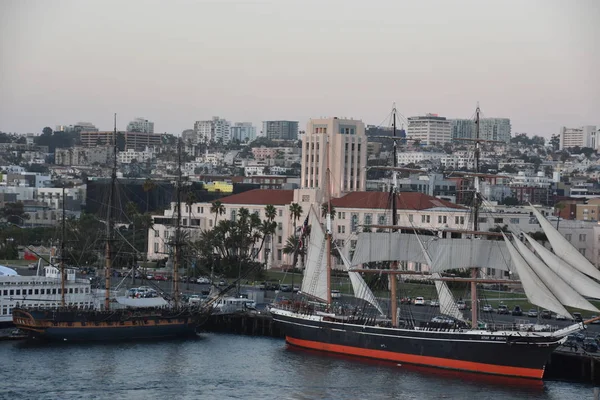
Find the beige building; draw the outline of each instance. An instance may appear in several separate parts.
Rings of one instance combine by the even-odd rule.
[[[421,145],[443,144],[452,141],[452,131],[451,122],[444,117],[441,117],[436,114],[427,114],[423,116],[408,117],[407,139],[408,138],[414,141],[419,140]]]
[[[331,172],[331,193],[332,197],[338,197],[345,193],[356,191],[365,191],[366,184],[367,138],[365,134],[365,126],[362,121],[350,119],[329,118],[325,119],[313,119],[308,122],[306,133],[303,139],[301,182],[302,188],[325,188],[326,182],[326,172],[328,164]],[[329,147],[328,158],[326,152]]]
[[[55,154],[55,164],[58,165],[70,166],[91,165],[95,163],[102,165],[108,164],[113,159],[112,156],[114,150],[112,146],[98,146],[89,148],[85,147],[77,146],[76,147],[66,148],[57,148]]]
[[[583,221],[598,221],[600,218],[600,198],[596,198],[592,199],[589,199],[586,204],[575,204],[576,210],[576,220]]]

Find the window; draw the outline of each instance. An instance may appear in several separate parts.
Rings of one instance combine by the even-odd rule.
[[[510,220],[509,220],[511,224],[519,224],[519,220],[520,222],[519,218],[510,218]]]
[[[368,213],[364,215],[364,224],[367,225],[372,225],[372,214]]]
[[[413,216],[414,215],[410,214],[408,216],[409,223],[410,221],[412,224],[413,220]]]
[[[310,195],[302,195],[302,202],[309,202],[310,200]]]
[[[351,232],[356,232],[358,227],[358,214],[356,213],[352,213],[351,216]]]
[[[283,250],[279,249],[277,251],[277,260],[280,261],[282,260],[282,251]]]
[[[278,236],[278,244],[282,244],[282,236]]]
[[[503,218],[494,218],[494,223],[497,224],[503,223]]]
[[[440,216],[442,215],[438,216],[438,223],[441,224],[446,224],[447,222],[447,216]]]
[[[338,228],[338,233],[341,234],[345,234],[345,226],[343,225],[339,225]]]
[[[424,223],[426,222],[426,215],[422,215],[421,218],[421,222]]]
[[[280,221],[278,224],[278,230],[282,230],[282,224]]]
[[[160,237],[160,232],[158,230],[154,230],[154,237]]]
[[[478,220],[479,223],[487,223],[487,218],[485,217],[479,217]]]
[[[154,252],[157,253],[159,252],[159,243],[154,243]]]
[[[230,214],[230,219],[231,221],[235,221],[236,217],[237,211],[236,209],[231,209]]]
[[[283,211],[282,209],[279,209],[278,212],[279,217],[282,217]]]
[[[570,242],[572,239],[572,234],[565,234],[565,239]]]
[[[580,242],[585,241],[586,241],[586,234],[579,234],[579,240]]]
[[[586,255],[586,249],[584,248],[579,248],[579,252],[584,256]]]

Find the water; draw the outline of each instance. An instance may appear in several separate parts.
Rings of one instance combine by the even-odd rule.
[[[593,398],[593,388],[589,385],[553,381],[541,382],[499,379],[478,375],[467,375],[432,369],[425,369],[388,363],[372,362],[287,348],[283,340],[218,334],[203,334],[199,339],[182,341],[106,344],[30,344],[23,342],[0,342],[0,399],[145,399],[284,399],[301,400],[324,399],[468,399],[472,400],[489,399],[552,399],[561,400]]]

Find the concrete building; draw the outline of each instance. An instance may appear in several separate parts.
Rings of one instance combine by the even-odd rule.
[[[200,121],[196,121],[194,125],[195,139],[194,144],[201,143],[207,143],[221,141],[225,144],[229,143],[231,137],[230,134],[230,122],[215,115],[211,120]]]
[[[127,132],[131,132],[154,133],[154,123],[143,118],[137,118],[127,124]]]
[[[425,152],[399,152],[397,155],[398,164],[400,165],[415,164],[424,161],[438,161],[449,156],[445,153]]]
[[[256,138],[256,128],[249,122],[243,122],[239,123],[235,123],[235,125],[230,127],[230,140],[238,140],[243,143],[246,142],[253,142]]]
[[[298,121],[263,121],[263,128],[262,135],[272,140],[298,140]]]
[[[441,117],[436,114],[427,114],[424,116],[409,117],[408,121],[407,138],[413,141],[419,140],[422,145],[431,145],[435,143],[443,144],[451,141],[452,133],[450,121],[443,117]]]
[[[559,133],[560,139],[560,150],[576,147],[590,147],[597,150],[600,145],[596,136],[596,126],[584,126],[579,128],[572,128],[562,127]]]
[[[147,148],[142,151],[137,151],[133,149],[129,149],[126,151],[117,153],[117,161],[122,164],[130,164],[134,159],[138,162],[143,162],[151,160],[155,157],[155,152],[151,149]]]
[[[302,188],[326,188],[326,171],[328,166],[331,172],[331,193],[333,197],[338,197],[347,192],[366,190],[367,138],[365,134],[365,126],[362,121],[350,119],[327,118],[329,119],[312,119],[308,122],[303,144],[301,178]],[[328,155],[325,151],[329,148]]]
[[[479,136],[481,139],[505,142],[505,143],[509,143],[511,138],[511,126],[510,119],[506,118],[480,118],[480,129]],[[453,119],[451,122],[452,138],[457,139],[474,139],[476,136],[476,130],[475,121],[471,119]]]
[[[99,130],[95,126],[95,125],[89,122],[78,122],[77,124],[71,125],[65,126],[67,125],[57,125],[55,131],[70,132],[98,132]]]
[[[109,164],[112,159],[113,150],[113,146],[97,146],[88,148],[79,146],[68,148],[57,148],[55,155],[55,165],[72,166],[89,166],[96,163],[102,165]]]
[[[143,150],[147,147],[149,148],[158,147],[162,145],[161,135],[141,132],[117,132],[117,136],[121,135],[124,137],[125,145],[125,150],[131,149],[138,150]],[[84,147],[108,146],[112,145],[114,138],[114,131],[86,132],[80,132],[80,138],[81,142]]]

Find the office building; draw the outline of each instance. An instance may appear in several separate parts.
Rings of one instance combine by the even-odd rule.
[[[326,172],[328,164],[331,172],[331,193],[333,197],[338,197],[344,193],[349,192],[366,190],[367,138],[365,132],[365,126],[362,121],[350,119],[326,118],[328,119],[313,119],[308,122],[303,142],[301,184],[303,188],[326,188]],[[329,148],[328,155],[325,151]]]
[[[600,144],[597,140],[596,133],[596,126],[583,126],[579,128],[570,128],[562,127],[559,134],[560,138],[560,150],[576,147],[590,147],[594,149],[598,148]]]
[[[272,140],[298,140],[298,121],[263,121],[263,128],[262,135]]]
[[[451,128],[450,121],[443,117],[441,117],[436,114],[427,114],[424,116],[409,117],[408,122],[407,137],[414,142],[419,141],[421,145],[443,144],[451,141]]]
[[[147,120],[143,118],[137,118],[127,124],[127,132],[131,132],[154,133],[154,123]]]
[[[251,142],[256,139],[256,128],[249,122],[243,122],[239,123],[235,123],[235,125],[230,127],[230,140],[238,140],[243,143],[246,142]]]
[[[215,115],[212,120],[196,121],[194,125],[195,137],[195,144],[200,143],[221,142],[226,145],[230,140],[230,122]]]

